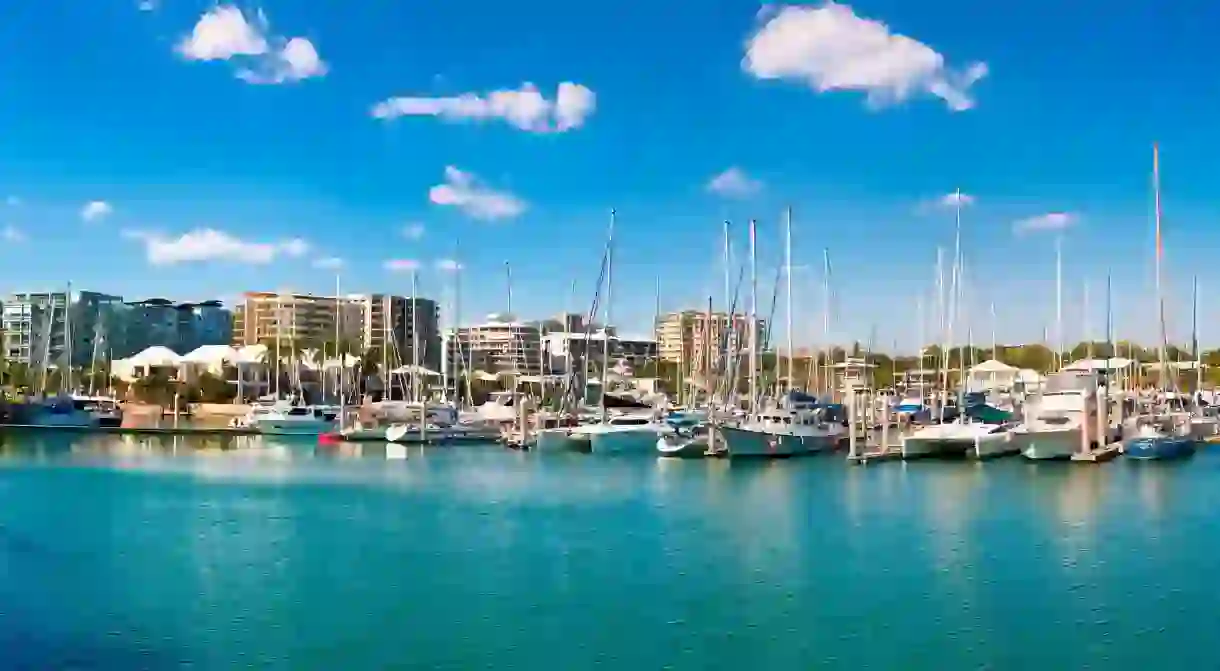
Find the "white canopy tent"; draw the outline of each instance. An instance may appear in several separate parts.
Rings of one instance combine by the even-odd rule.
[[[151,375],[159,370],[172,376],[176,374],[182,357],[164,346],[153,346],[125,359],[117,359],[112,361],[110,367],[111,375],[127,382]]]
[[[1011,388],[1017,380],[1019,369],[995,359],[991,359],[975,365],[968,370],[969,382],[980,385],[985,389]]]
[[[1016,381],[1026,386],[1039,385],[1045,381],[1045,377],[1040,374],[1036,371],[1032,369],[1025,368],[1019,370],[1016,376]]]
[[[151,367],[176,367],[180,362],[182,357],[167,347],[161,346],[152,346],[127,359],[132,365]]]
[[[1063,369],[1069,371],[1094,372],[1103,372],[1123,369],[1131,366],[1137,362],[1127,358],[1117,357],[1107,358],[1082,359],[1068,364]]]
[[[203,345],[180,357],[180,363],[199,365],[209,367],[219,367],[236,361],[238,354],[237,350],[227,345]]]

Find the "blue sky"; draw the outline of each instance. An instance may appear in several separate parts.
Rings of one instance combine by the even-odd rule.
[[[440,266],[459,259],[466,320],[505,307],[504,261],[512,265],[514,311],[538,317],[565,309],[573,280],[579,306],[589,302],[611,207],[619,212],[614,318],[627,332],[647,331],[659,277],[663,310],[702,306],[710,292],[721,301],[720,221],[732,219],[738,260],[744,257],[746,220],[759,219],[760,294],[765,308],[782,251],[781,212],[793,207],[798,344],[820,338],[821,249],[830,248],[837,305],[831,336],[913,345],[917,297],[931,294],[936,246],[952,244],[953,210],[938,201],[958,188],[971,197],[962,214],[974,340],[990,341],[989,303],[995,301],[1000,341],[1033,341],[1054,330],[1054,238],[1065,238],[1065,340],[1079,338],[1087,313],[1100,333],[1104,275],[1113,272],[1119,335],[1149,340],[1155,335],[1152,307],[1151,144],[1160,142],[1164,176],[1166,272],[1174,337],[1188,337],[1190,276],[1199,273],[1206,300],[1218,211],[1213,184],[1220,84],[1209,61],[1211,9],[1164,3],[1014,3],[861,1],[837,5],[759,5],[755,2],[570,4],[543,0],[524,7],[480,0],[439,3],[287,1],[219,5],[189,0],[46,1],[14,5],[0,30],[0,182],[4,280],[13,290],[65,284],[132,297],[227,298],[247,289],[330,292],[336,271],[326,259],[341,258],[343,290],[409,292],[412,265],[425,295],[442,296],[454,275]],[[1203,314],[1203,341],[1220,343],[1220,319]],[[714,178],[736,167],[738,178],[719,192],[708,188]],[[1054,213],[1038,230],[1018,232],[1018,222]],[[1086,312],[1081,295],[1088,280],[1095,303]]]

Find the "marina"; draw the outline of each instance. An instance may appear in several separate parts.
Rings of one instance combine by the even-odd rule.
[[[126,668],[183,664],[230,669],[254,658],[293,669],[385,668],[410,648],[412,663],[427,668],[555,666],[559,668],[744,668],[765,649],[769,668],[813,668],[832,658],[840,668],[1093,667],[1138,670],[1176,653],[1184,642],[1198,643],[1193,659],[1204,668],[1220,663],[1205,626],[1215,595],[1206,558],[1220,550],[1209,528],[1218,502],[1212,479],[1220,453],[1201,450],[1192,462],[1084,468],[1013,458],[980,464],[925,461],[846,469],[837,457],[767,461],[660,459],[507,452],[494,445],[411,448],[405,460],[377,445],[327,446],[297,437],[182,437],[45,432],[0,432],[0,641],[16,668],[63,668],[84,651],[99,668]],[[389,619],[407,623],[391,637],[366,635]],[[1031,611],[1053,627],[1022,626]],[[1105,645],[1079,645],[1080,637],[1105,639]],[[73,609],[52,607],[71,594]]]
[[[494,3],[125,0],[115,3],[20,3],[0,30],[5,138],[0,171],[0,671],[182,669],[509,671],[1069,671],[1220,670],[1214,619],[1220,596],[1220,317],[1210,272],[1219,241],[1212,52],[1220,3],[1090,3],[1047,12],[1027,3],[772,2],[730,3]]]

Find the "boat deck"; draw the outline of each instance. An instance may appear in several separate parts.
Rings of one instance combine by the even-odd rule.
[[[79,433],[93,433],[127,435],[177,435],[181,436],[256,435],[260,432],[250,428],[237,428],[225,426],[209,427],[139,427],[107,426],[70,426],[27,424],[0,424],[0,431],[53,431]]]
[[[857,454],[847,456],[848,463],[865,465],[872,461],[880,461],[901,460],[903,456],[901,445],[895,446],[892,445],[887,447],[871,446],[867,449]]]
[[[1120,454],[1121,448],[1121,442],[1114,442],[1106,445],[1091,449],[1085,452],[1074,453],[1071,457],[1071,461],[1075,462],[1094,463],[1100,463],[1112,460]]]

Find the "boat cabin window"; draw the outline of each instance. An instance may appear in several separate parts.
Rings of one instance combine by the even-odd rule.
[[[312,413],[309,408],[299,407],[292,407],[286,414],[289,416],[306,416]]]
[[[610,425],[623,426],[640,426],[647,425],[651,422],[645,418],[618,418],[610,420]]]

